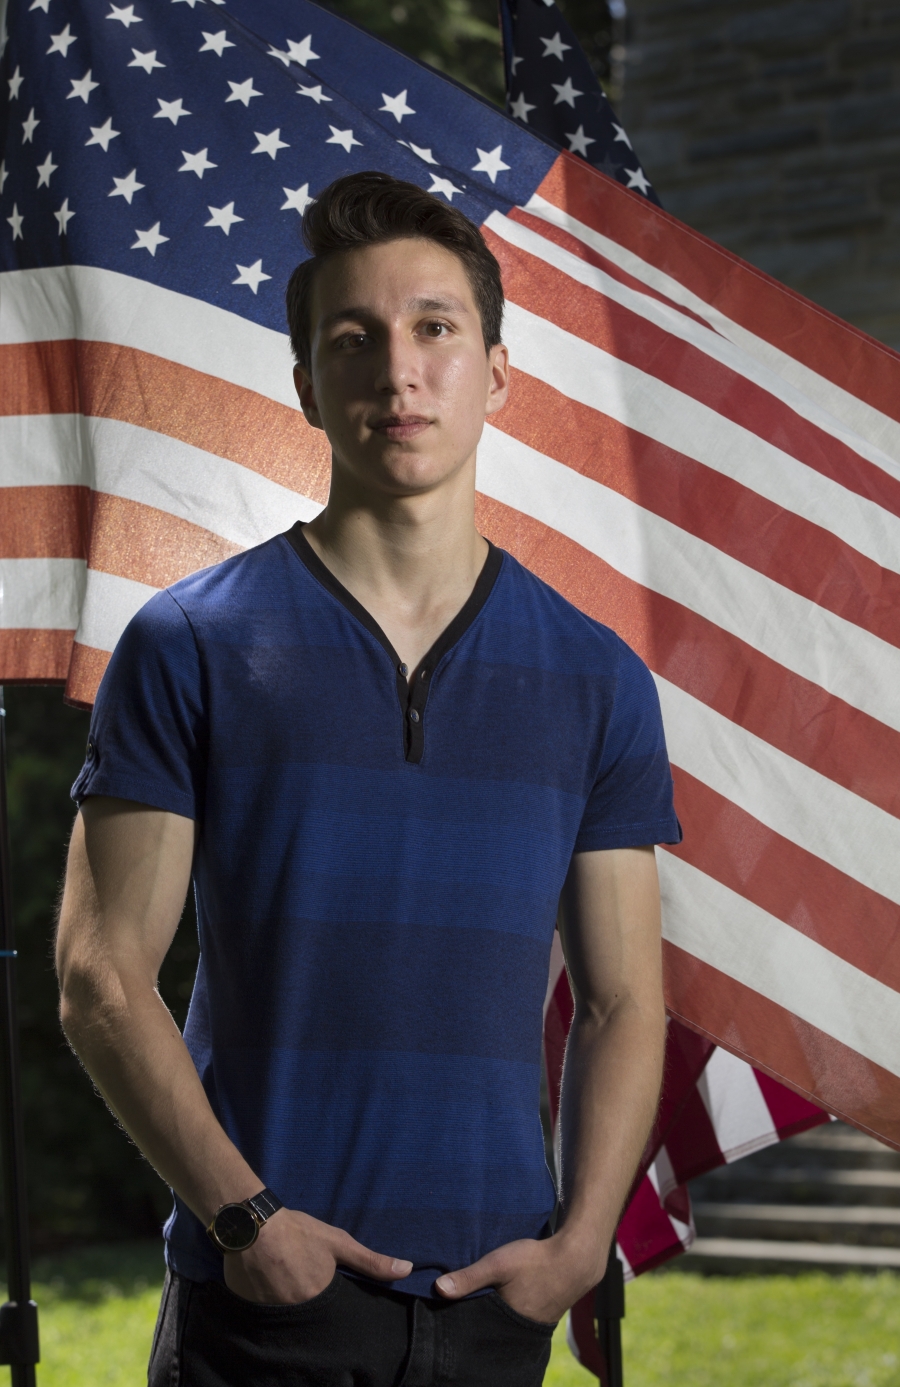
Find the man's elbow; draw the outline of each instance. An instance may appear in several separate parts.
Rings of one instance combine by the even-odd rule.
[[[116,1022],[127,1009],[124,993],[120,982],[109,969],[70,955],[57,959],[60,997],[59,1016],[62,1030],[73,1050],[80,1055],[92,1047],[92,1043],[107,1037],[116,1027]]]

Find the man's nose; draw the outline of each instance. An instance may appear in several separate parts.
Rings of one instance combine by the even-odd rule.
[[[416,385],[418,374],[414,345],[400,334],[391,334],[382,343],[374,384],[377,392],[387,394],[401,394],[407,389]]]

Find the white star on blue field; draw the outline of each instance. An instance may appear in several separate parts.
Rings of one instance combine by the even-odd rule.
[[[38,0],[11,8],[0,90],[0,269],[29,268],[70,263],[101,266],[201,298],[284,332],[283,291],[290,271],[306,253],[299,235],[301,216],[323,187],[342,174],[373,168],[413,181],[481,223],[491,212],[527,202],[557,157],[555,149],[493,106],[307,0],[230,0],[226,11],[219,0]]]

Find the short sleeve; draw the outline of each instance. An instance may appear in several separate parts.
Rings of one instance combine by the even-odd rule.
[[[167,590],[153,597],[128,624],[119,641],[102,680],[92,716],[85,764],[72,788],[72,798],[80,805],[88,796],[103,795],[135,801],[197,820],[202,817],[202,797],[205,780],[205,732],[200,658],[191,625],[175,598]]]
[[[605,733],[599,771],[589,795],[575,845],[575,852],[681,842],[682,832],[674,807],[672,778],[667,754],[658,695],[652,676],[640,658],[622,642],[613,700]]]

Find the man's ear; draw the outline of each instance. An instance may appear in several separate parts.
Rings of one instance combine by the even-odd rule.
[[[488,417],[502,409],[508,398],[510,379],[510,371],[508,350],[505,345],[500,344],[490,349],[488,360],[490,371],[490,380],[484,416]]]
[[[324,426],[321,420],[316,402],[313,383],[310,374],[302,367],[298,365],[293,368],[293,379],[302,410],[307,421],[313,427],[324,430]]]

